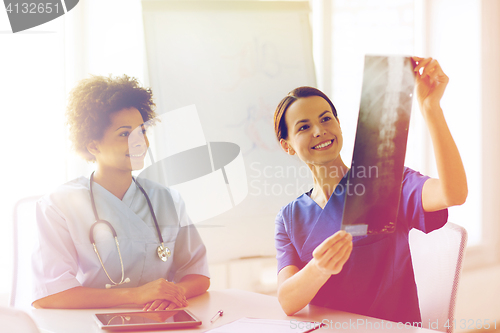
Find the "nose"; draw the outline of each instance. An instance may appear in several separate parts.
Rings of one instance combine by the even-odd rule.
[[[326,130],[319,124],[317,125],[315,125],[313,129],[313,133],[314,137],[320,137],[320,136],[325,134],[326,132]]]
[[[129,147],[139,147],[144,146],[148,147],[149,143],[147,137],[145,133],[143,133],[143,127],[139,127],[132,131],[132,132],[129,137]]]

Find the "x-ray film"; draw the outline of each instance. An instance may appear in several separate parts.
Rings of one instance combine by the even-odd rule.
[[[348,177],[342,223],[342,229],[356,236],[372,234],[389,233],[395,230],[398,211],[406,148],[414,85],[414,63],[410,57],[398,56],[365,56],[364,73],[359,115],[351,168]]]

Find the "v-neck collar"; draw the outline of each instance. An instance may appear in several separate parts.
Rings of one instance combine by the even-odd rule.
[[[136,199],[138,188],[133,180],[125,193],[123,199],[121,200],[101,185],[94,181],[93,184],[94,193],[96,200],[97,211],[101,213],[99,216],[100,219],[108,220],[114,227],[119,235],[120,233],[120,229],[126,229],[130,231],[123,234],[147,235],[147,237],[152,236],[157,238],[156,230],[149,228],[149,224],[144,219],[137,209],[137,197]],[[146,209],[149,210],[146,204]]]
[[[324,208],[323,208],[314,200],[311,197],[312,192],[314,188],[305,193],[305,196],[309,198],[308,200],[310,200],[315,204],[317,208],[321,209],[323,211],[328,205],[330,201],[333,196],[344,195],[345,187],[350,170],[350,168],[339,182],[335,188],[335,189],[331,195],[326,203]],[[341,185],[343,186],[338,186]]]
[[[134,181],[132,180],[130,185],[126,192],[121,200],[116,196],[108,190],[101,185],[95,181],[93,181],[93,187],[95,191],[96,186],[100,191],[104,191],[107,195],[121,202],[130,208],[133,201],[136,190],[136,186]],[[90,182],[89,185],[90,187]]]
[[[304,242],[300,251],[302,260],[305,261],[312,259],[312,254],[314,250],[324,239],[340,229],[344,205],[345,192],[345,186],[337,186],[323,209],[313,200],[310,198],[305,200],[311,200],[311,205],[313,207],[314,211],[310,213],[311,221],[308,233],[309,233]],[[345,185],[345,176],[338,185]],[[318,235],[328,235],[324,238],[318,237]],[[313,201],[316,205],[312,205]]]
[[[125,193],[122,199],[122,202],[129,207],[131,207],[135,194],[137,190],[137,185],[136,185],[134,180],[132,180],[130,185],[126,192]]]

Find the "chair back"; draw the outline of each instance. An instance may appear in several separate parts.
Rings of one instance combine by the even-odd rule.
[[[453,323],[455,311],[455,306],[459,280],[462,268],[464,253],[467,241],[467,233],[465,229],[458,225],[448,222],[444,227],[426,234],[416,229],[410,230],[409,241],[412,260],[417,288],[423,327],[446,332],[453,332]]]
[[[35,333],[40,333],[40,332],[32,318],[26,313],[20,310],[6,307],[0,307],[0,332],[12,332]]]
[[[18,201],[14,206],[13,219],[13,255],[14,253],[13,264],[12,281],[9,305],[16,308],[27,309],[31,308],[33,284],[31,265],[31,257],[37,238],[36,215],[36,203],[41,196],[37,195],[24,198]]]

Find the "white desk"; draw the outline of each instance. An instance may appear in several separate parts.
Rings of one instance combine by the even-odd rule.
[[[413,327],[406,327],[402,325],[398,328],[396,324],[387,321],[310,305],[293,316],[286,316],[280,306],[276,297],[239,290],[224,290],[222,291],[211,291],[189,300],[189,305],[188,309],[202,321],[202,325],[196,328],[179,330],[186,333],[195,332],[200,333],[244,317],[269,319],[292,320],[308,322],[313,321],[321,322],[325,320],[332,326],[328,328],[324,327],[314,332],[333,332],[335,323],[339,329],[343,324],[344,331],[361,332],[407,332],[411,333],[436,332],[431,330]],[[115,312],[132,311],[136,309],[113,308],[112,309],[72,310],[31,309],[29,313],[33,318],[39,327],[45,331],[57,333],[76,333],[107,332],[99,329],[92,315],[98,312]],[[210,324],[210,320],[221,308],[225,314],[214,323]],[[393,329],[387,329],[390,323]],[[163,332],[173,332],[169,330]]]

